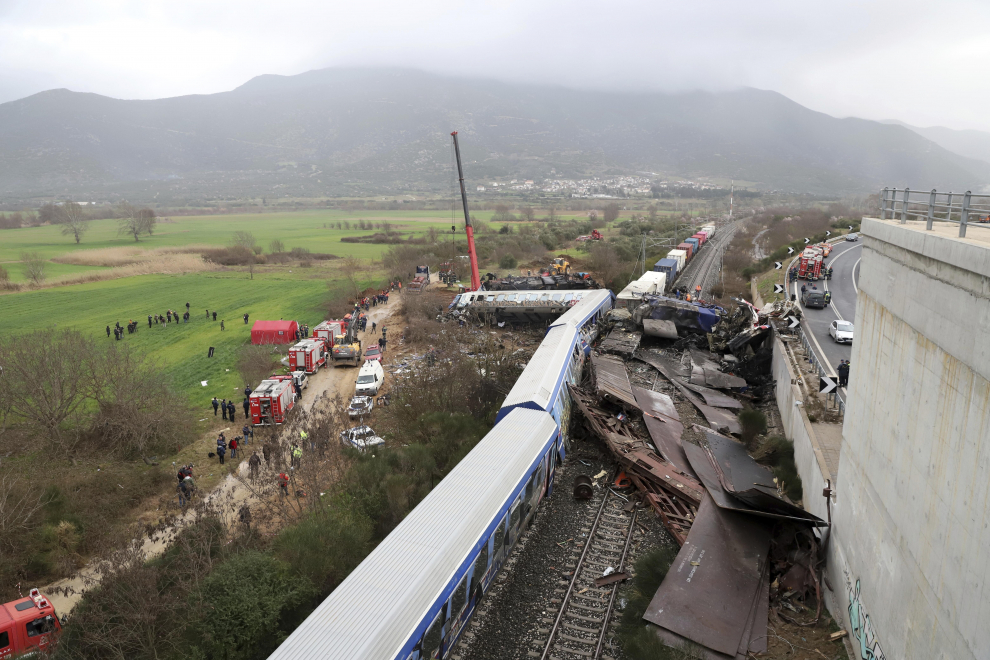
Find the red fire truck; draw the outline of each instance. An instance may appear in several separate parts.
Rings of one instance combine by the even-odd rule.
[[[322,322],[313,328],[312,337],[323,341],[325,345],[325,350],[330,351],[336,342],[336,338],[344,335],[347,328],[347,321],[341,320],[329,320]]]
[[[823,251],[820,247],[815,246],[805,247],[799,260],[798,269],[798,278],[809,280],[817,280],[821,278],[822,272],[822,267],[824,258]]]
[[[30,589],[29,596],[0,605],[0,658],[14,657],[43,647],[48,644],[51,636],[61,628],[54,608],[48,599],[41,595],[39,589]]]
[[[253,425],[265,425],[280,424],[284,422],[286,414],[293,408],[295,401],[295,394],[291,379],[287,380],[269,380],[261,381],[258,387],[250,394],[250,404],[251,420]]]
[[[326,347],[323,340],[310,338],[302,340],[290,348],[288,352],[289,365],[291,371],[303,371],[309,374],[313,374],[322,366],[326,363]]]

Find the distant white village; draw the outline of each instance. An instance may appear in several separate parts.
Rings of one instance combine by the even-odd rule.
[[[664,190],[670,188],[686,188],[698,190],[708,190],[720,188],[713,184],[682,180],[675,181],[657,180],[643,176],[615,176],[615,177],[580,179],[546,179],[537,185],[532,179],[526,180],[513,179],[507,182],[492,181],[485,185],[477,185],[476,192],[498,192],[537,191],[557,196],[566,196],[576,198],[594,198],[603,199],[653,196],[654,190]]]

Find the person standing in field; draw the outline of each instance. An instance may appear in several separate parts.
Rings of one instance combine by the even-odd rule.
[[[247,313],[246,312],[243,316],[244,324],[248,324],[249,314]]]
[[[257,479],[260,470],[261,459],[258,455],[256,450],[255,450],[249,460],[249,472],[251,479]]]
[[[110,337],[111,333],[111,329],[109,325],[107,325],[106,328],[106,333],[108,338]]]
[[[278,475],[278,481],[280,492],[280,497],[288,497],[289,494],[288,487],[289,480],[286,474],[283,472]]]
[[[217,319],[217,312],[215,311],[213,312],[212,313],[212,320],[215,322]]]
[[[212,405],[214,410],[215,417],[217,415],[217,411],[219,406],[219,403],[216,397],[213,397],[212,401]]]
[[[222,332],[225,329],[224,322],[225,321],[221,320],[220,324],[220,328]]]
[[[231,458],[234,459],[237,457],[237,450],[239,446],[239,437],[235,436],[231,441],[229,446],[231,451]]]
[[[250,403],[248,397],[245,397],[242,403],[243,408],[245,417],[247,419],[249,415],[250,407]]]
[[[227,403],[228,411],[229,421],[234,422],[235,420],[235,416],[236,408],[232,400]]]
[[[225,399],[223,399],[220,406],[224,422],[225,421],[227,420],[227,403]]]

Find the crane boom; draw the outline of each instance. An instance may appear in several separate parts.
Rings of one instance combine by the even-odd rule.
[[[479,290],[481,286],[477,255],[475,247],[473,227],[469,212],[464,179],[457,135],[457,131],[452,131],[452,135],[457,165],[460,188],[465,219],[465,228],[468,245],[468,250],[471,267],[471,290],[475,291]]]

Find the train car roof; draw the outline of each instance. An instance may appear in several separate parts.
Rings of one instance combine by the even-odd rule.
[[[603,305],[610,305],[615,296],[607,289],[588,290],[586,295],[568,311],[551,324],[551,327],[568,324],[580,327],[597,313]]]
[[[518,483],[540,460],[546,446],[559,433],[555,422],[546,412],[516,409],[503,419],[315,610],[268,659],[273,660],[297,660],[313,658],[328,660],[393,660],[410,637],[425,632],[417,629],[425,613],[435,614],[452,592],[447,583],[463,568],[467,558],[499,520],[495,518],[516,493]]]
[[[567,371],[566,367],[578,337],[576,327],[569,323],[551,327],[544,339],[515,383],[501,406],[497,419],[502,419],[510,409],[519,406],[549,410],[561,387]]]

